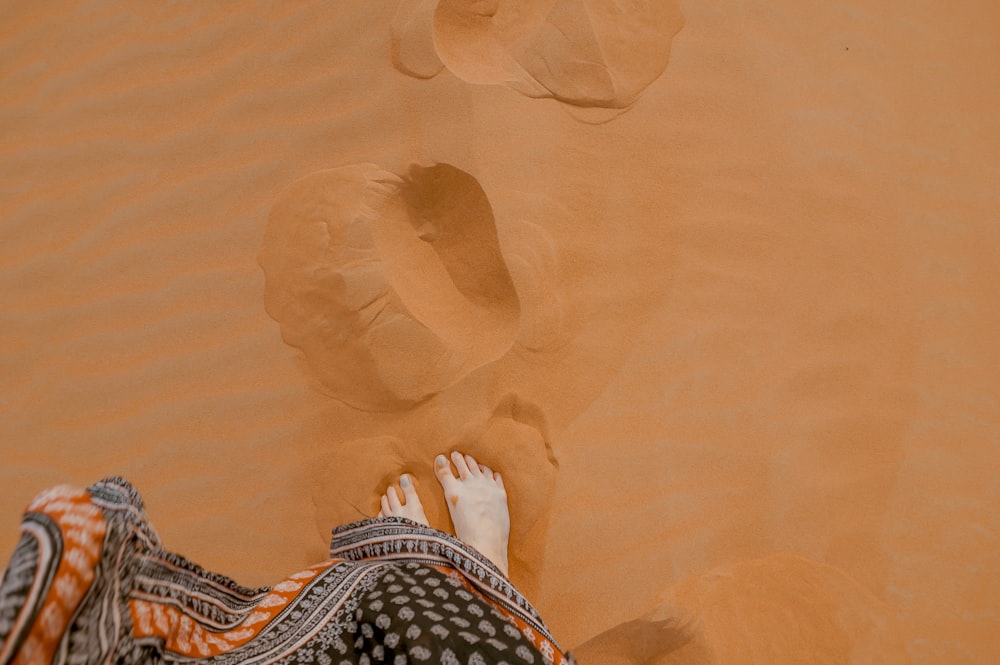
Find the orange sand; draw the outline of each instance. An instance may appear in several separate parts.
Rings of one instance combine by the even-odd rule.
[[[564,643],[586,663],[998,663],[1000,364],[1000,92],[1000,6],[994,2],[926,3],[849,0],[839,3],[612,0],[345,2],[309,3],[8,3],[0,12],[0,551],[13,550],[21,508],[44,486],[122,474],[138,485],[168,546],[250,585],[268,583],[323,557],[331,526],[376,512],[376,495],[403,470],[415,474],[432,520],[448,524],[429,466],[433,453],[458,445],[507,474],[514,519],[512,572]]]

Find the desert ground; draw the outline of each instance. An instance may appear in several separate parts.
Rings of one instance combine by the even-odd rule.
[[[622,0],[344,0],[336,2],[4,2],[0,20],[0,559],[14,548],[23,507],[45,487],[124,476],[137,486],[165,545],[244,584],[263,585],[325,558],[332,526],[376,515],[378,495],[404,471],[413,474],[433,524],[448,529],[448,515],[430,467],[435,453],[462,448],[506,474],[513,518],[511,574],[580,663],[999,663],[1000,471],[1000,6],[993,2]]]

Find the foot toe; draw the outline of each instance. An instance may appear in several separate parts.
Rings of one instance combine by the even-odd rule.
[[[452,453],[451,457],[460,478],[464,479],[472,474],[465,456],[456,451]]]
[[[448,460],[444,455],[438,455],[435,459],[435,463],[434,467],[435,473],[439,480],[446,480],[450,478],[454,479],[454,475]]]
[[[403,474],[400,479],[400,486],[402,489],[406,505],[410,505],[414,503],[419,503],[419,498],[412,481],[409,475]]]
[[[444,455],[439,455],[435,460],[435,475],[447,494],[452,491],[454,484],[457,480],[451,465],[448,460]]]
[[[466,454],[464,457],[465,461],[470,473],[470,475],[477,476],[481,475],[481,471],[480,466],[476,460],[470,455]]]
[[[395,486],[390,486],[387,490],[388,503],[390,507],[393,511],[398,511],[401,509],[402,505],[397,492]]]

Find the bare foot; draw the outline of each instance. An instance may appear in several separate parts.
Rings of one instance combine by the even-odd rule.
[[[380,499],[381,507],[378,517],[404,517],[428,526],[430,525],[413,484],[412,478],[405,474],[400,477],[400,483],[405,503],[401,502],[395,486],[390,485]]]
[[[449,510],[457,537],[480,552],[494,563],[504,574],[508,576],[508,560],[507,555],[510,530],[510,521],[506,492],[500,474],[480,464],[471,456],[453,452],[451,458],[459,474],[456,478],[446,457],[440,454],[435,461],[435,473],[444,490]]]

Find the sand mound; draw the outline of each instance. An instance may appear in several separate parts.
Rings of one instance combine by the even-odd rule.
[[[767,663],[794,663],[804,665],[835,663],[878,663],[888,665],[909,665],[899,627],[889,608],[841,570],[791,554],[782,553],[715,569],[684,582],[668,592],[658,606],[641,617],[618,626],[582,644],[576,652],[581,661],[595,665],[717,665]]]

